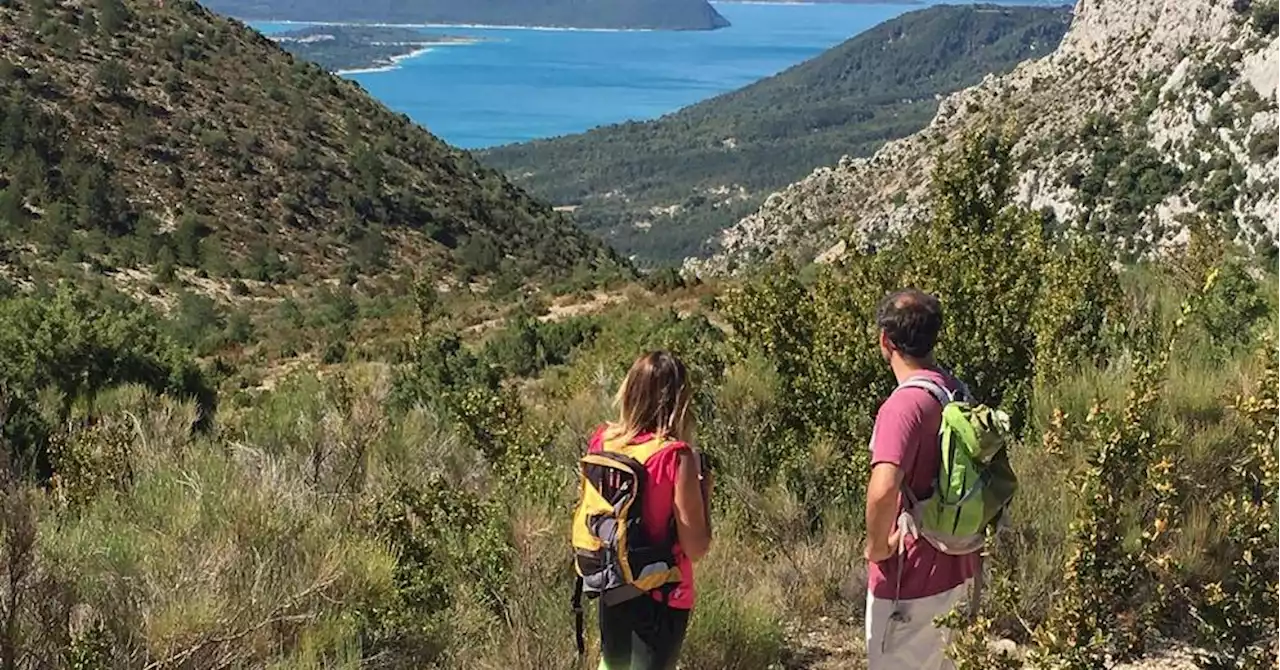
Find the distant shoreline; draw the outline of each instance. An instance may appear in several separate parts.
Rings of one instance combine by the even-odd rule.
[[[428,29],[455,28],[493,30],[522,30],[566,32],[633,33],[662,32],[690,32],[681,30],[654,28],[594,28],[536,25],[445,23],[403,23],[336,21],[317,21],[274,19],[246,19],[237,17],[238,20],[248,25],[266,23],[285,25],[389,28]],[[924,0],[708,0],[709,4],[800,6],[839,5],[894,5],[913,6],[926,4]]]
[[[429,28],[433,29],[448,28],[456,28],[498,30],[528,30],[574,32],[678,32],[674,31],[649,28],[583,28],[548,26],[496,25],[486,24],[432,23],[411,24],[399,23],[375,23],[343,21],[310,21],[263,19],[248,20],[240,18],[238,20],[249,25],[267,23],[285,25],[388,28]]]
[[[393,71],[399,68],[402,61],[415,58],[430,52],[437,47],[455,45],[465,45],[478,43],[482,40],[457,41],[430,43],[425,43],[419,48],[407,53],[390,57],[389,63],[358,68],[334,70],[333,74],[340,76],[356,74],[367,74]]]

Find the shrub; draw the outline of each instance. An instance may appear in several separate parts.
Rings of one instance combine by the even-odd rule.
[[[206,413],[213,410],[214,394],[201,372],[186,352],[174,344],[157,326],[159,319],[149,310],[118,295],[112,302],[63,285],[47,296],[23,296],[0,300],[0,383],[3,388],[4,435],[15,461],[44,478],[51,474],[46,447],[53,426],[66,417],[73,403],[82,398],[91,402],[102,391],[119,384],[138,383],[157,391],[195,399]],[[52,415],[38,413],[38,393],[51,388],[60,396]]]
[[[1258,0],[1252,3],[1251,12],[1251,23],[1255,31],[1263,37],[1274,37],[1280,24],[1280,10],[1274,0]]]
[[[374,533],[386,539],[398,555],[395,574],[395,597],[390,602],[364,614],[365,630],[373,653],[390,652],[401,658],[427,662],[442,655],[452,644],[466,640],[451,640],[455,602],[469,591],[490,609],[497,609],[505,597],[510,554],[506,528],[500,508],[465,491],[457,491],[441,480],[402,484],[377,503],[372,519]]]
[[[1048,377],[1077,363],[1074,356],[1101,354],[1097,339],[1116,294],[1115,277],[1101,251],[1069,241],[1050,246],[1041,215],[1010,206],[1011,168],[1008,137],[975,134],[939,162],[933,186],[934,218],[888,250],[850,259],[806,288],[787,264],[768,268],[758,278],[726,293],[722,314],[733,330],[729,341],[739,357],[761,356],[781,379],[781,404],[768,439],[774,472],[756,474],[767,478],[780,475],[803,500],[854,503],[861,499],[868,438],[875,409],[891,388],[891,379],[878,350],[874,314],[878,301],[892,290],[912,285],[940,296],[946,316],[937,359],[967,382],[980,400],[1003,406],[1021,427],[1039,362]],[[813,478],[817,444],[833,445],[832,468],[821,478]],[[816,520],[822,510],[810,510]]]
[[[1262,162],[1275,158],[1277,154],[1277,145],[1280,140],[1280,130],[1271,128],[1254,135],[1250,140],[1249,149],[1250,158],[1255,161]]]
[[[645,275],[643,283],[645,287],[651,291],[663,294],[680,289],[685,288],[686,284],[678,269],[671,267],[665,267]]]
[[[96,82],[107,98],[112,99],[120,98],[126,93],[132,82],[131,72],[121,63],[115,60],[105,60],[99,64],[95,73]]]
[[[243,463],[208,448],[165,457],[138,474],[132,487],[121,495],[98,497],[80,514],[51,520],[40,553],[49,570],[66,581],[74,603],[100,623],[101,634],[110,640],[109,667],[129,667],[142,664],[263,665],[281,657],[282,643],[332,645],[355,644],[358,632],[349,621],[327,615],[382,599],[389,588],[394,559],[380,543],[344,532],[338,518],[305,492],[270,474],[272,462]]]

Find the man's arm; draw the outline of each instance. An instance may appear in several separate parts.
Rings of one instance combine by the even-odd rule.
[[[901,469],[895,464],[890,462],[882,462],[873,466],[866,494],[866,517],[865,524],[867,535],[865,555],[868,561],[879,562],[891,557],[896,553],[898,540],[894,527],[898,510],[898,498],[902,477]]]
[[[915,461],[916,444],[914,439],[922,420],[921,399],[912,392],[904,391],[891,395],[882,406],[876,418],[872,441],[872,469],[866,492],[866,506],[865,529],[867,534],[866,559],[877,563],[892,556],[897,552],[898,537],[895,528],[899,505],[899,495],[903,479],[902,464]]]

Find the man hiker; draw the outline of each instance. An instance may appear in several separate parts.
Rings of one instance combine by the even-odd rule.
[[[878,307],[879,346],[899,385],[878,410],[871,441],[871,473],[866,495],[868,590],[866,609],[866,635],[869,670],[940,670],[954,667],[946,655],[949,632],[934,625],[933,618],[949,613],[963,597],[978,568],[978,554],[954,555],[941,552],[923,538],[913,537],[910,515],[904,515],[907,491],[918,501],[930,496],[940,465],[939,433],[944,409],[933,393],[940,388],[951,393],[961,393],[964,385],[937,367],[932,355],[942,324],[942,309],[937,298],[917,290],[903,290],[888,295]]]

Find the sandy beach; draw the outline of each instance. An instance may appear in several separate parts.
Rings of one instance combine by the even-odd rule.
[[[452,39],[447,41],[423,43],[416,49],[408,53],[392,57],[384,64],[360,68],[338,70],[333,73],[342,76],[347,75],[386,72],[396,70],[402,61],[418,57],[429,52],[438,47],[468,45],[474,44],[483,41],[478,39]]]

